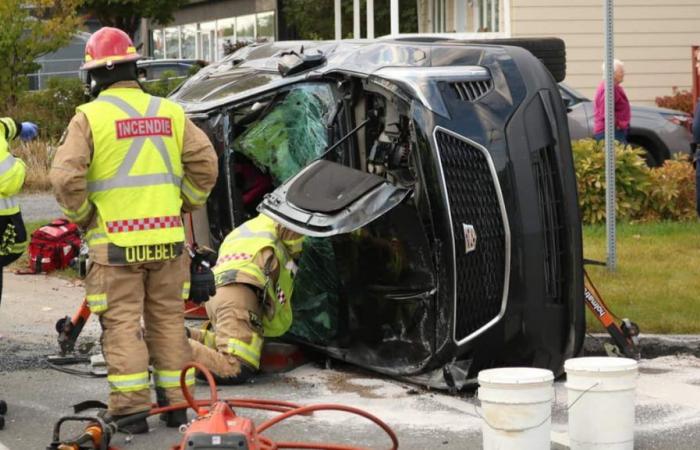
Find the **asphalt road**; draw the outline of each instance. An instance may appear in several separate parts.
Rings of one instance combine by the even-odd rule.
[[[0,443],[12,450],[42,450],[50,441],[52,424],[61,416],[71,413],[71,405],[89,399],[105,400],[108,391],[105,379],[82,378],[57,372],[46,367],[43,357],[56,351],[53,325],[56,319],[73,311],[83,296],[82,286],[52,277],[6,275],[6,289],[0,314],[0,395],[10,403],[6,429],[0,432]],[[220,388],[220,395],[226,397],[253,397],[291,401],[304,404],[333,402],[363,408],[383,419],[397,431],[402,449],[481,449],[481,422],[472,394],[452,396],[426,390],[345,366],[327,369],[313,362],[284,374],[261,376],[255,383],[239,387]],[[700,359],[693,356],[671,356],[642,361],[637,393],[635,449],[697,449],[700,438]],[[311,439],[362,445],[372,448],[389,448],[388,440],[366,422],[336,413],[318,413],[315,417],[294,419],[271,432],[271,437],[290,440]],[[126,448],[135,450],[168,448],[181,438],[178,431],[162,427],[156,418],[150,420],[152,430],[148,435],[135,437]],[[556,382],[556,403],[553,408],[553,448],[566,448],[567,435],[566,389],[563,382]],[[87,348],[96,342],[99,330],[93,318],[80,339]],[[258,422],[269,415],[263,413],[238,411]],[[615,411],[600,411],[602,421]],[[125,438],[121,436],[114,444],[123,447]],[[198,388],[199,395],[206,395],[204,388]]]
[[[63,216],[53,194],[49,192],[49,193],[20,194],[19,199],[23,219],[27,222],[46,221]]]

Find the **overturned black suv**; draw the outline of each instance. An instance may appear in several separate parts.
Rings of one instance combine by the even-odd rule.
[[[563,78],[564,48],[559,40],[516,40],[479,42],[427,39],[358,42],[279,42],[246,47],[199,72],[171,96],[211,138],[220,156],[220,176],[207,208],[208,233],[197,230],[198,238],[216,247],[231,229],[261,211],[283,224],[308,236],[295,281],[293,327],[286,336],[346,361],[390,375],[412,379],[434,386],[459,386],[484,368],[508,364],[548,368],[559,374],[564,360],[580,351],[585,330],[583,297],[581,232],[566,113],[556,82]]]

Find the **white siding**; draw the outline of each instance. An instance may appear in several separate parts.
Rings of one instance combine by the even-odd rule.
[[[689,90],[692,82],[690,46],[700,44],[700,0],[615,0],[615,57],[625,62],[626,76],[624,84],[631,101],[642,104],[654,104],[655,97],[670,94],[673,86]],[[603,0],[511,0],[511,29],[513,37],[555,36],[564,39],[567,45],[567,83],[576,88],[591,97],[602,78],[601,66],[604,55],[603,18],[604,11]]]

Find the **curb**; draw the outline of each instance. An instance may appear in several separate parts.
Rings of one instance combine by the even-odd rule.
[[[672,335],[650,334],[640,334],[641,357],[646,359],[679,354],[689,354],[700,358],[700,335]],[[603,333],[587,334],[584,343],[584,353],[591,355],[606,355],[602,343],[611,341],[610,335]]]

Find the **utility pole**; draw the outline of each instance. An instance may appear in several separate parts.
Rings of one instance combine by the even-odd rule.
[[[607,248],[607,269],[613,273],[616,269],[616,215],[615,207],[616,199],[614,135],[615,130],[614,87],[614,37],[613,30],[614,8],[614,0],[605,0],[605,16],[604,20],[605,26],[605,156],[606,178],[606,214]]]

